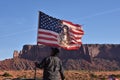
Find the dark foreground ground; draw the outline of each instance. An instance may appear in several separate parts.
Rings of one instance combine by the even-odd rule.
[[[108,76],[110,75],[114,75],[114,77],[115,77],[119,80],[120,80],[120,71],[101,71],[97,72],[87,71],[65,71],[65,73],[66,79],[64,80],[108,80]],[[0,71],[0,80],[28,80],[32,79],[30,80],[34,79],[35,75],[34,77],[35,74],[35,71],[33,70],[26,70],[28,71],[23,70],[11,71],[6,71],[2,70],[4,71]],[[42,70],[37,70],[36,75],[37,80],[41,80],[42,76]]]

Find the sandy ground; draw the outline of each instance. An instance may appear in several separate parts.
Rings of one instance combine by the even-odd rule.
[[[120,71],[106,71],[108,72],[103,71],[99,72],[87,71],[65,71],[65,75],[66,79],[64,80],[108,80],[108,76],[110,75],[114,75],[117,79],[118,77],[118,80],[120,80]],[[35,71],[33,70],[26,70],[28,71],[23,70],[11,71],[6,71],[2,70],[4,71],[0,71],[0,80],[14,80],[16,77],[17,79],[15,80],[20,79],[19,80],[27,78],[28,80],[28,78],[32,78],[32,80],[35,76]],[[42,72],[44,71],[40,70],[37,70],[36,73],[37,80],[40,80],[42,77]],[[8,75],[5,75],[6,74]]]

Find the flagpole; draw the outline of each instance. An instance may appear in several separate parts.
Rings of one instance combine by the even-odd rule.
[[[40,11],[38,11],[38,24],[37,35],[37,49],[38,50],[38,36],[39,31],[38,30],[39,30],[40,22]],[[36,80],[36,75],[37,71],[36,73],[37,67],[35,65],[34,70],[34,79]],[[37,62],[37,59],[34,61]],[[37,53],[35,54],[37,54],[38,51],[35,52]],[[38,55],[36,55],[36,56],[37,56]]]
[[[39,30],[38,32],[40,25],[40,11],[38,11],[38,24],[37,35],[37,47],[38,45],[38,36]]]

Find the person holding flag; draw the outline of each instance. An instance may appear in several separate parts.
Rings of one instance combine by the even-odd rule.
[[[82,43],[81,40],[84,33],[84,31],[82,29],[81,25],[77,24],[73,24],[72,22],[64,20],[61,20],[50,16],[42,12],[39,12],[39,21],[38,30],[37,41],[37,45],[41,45],[42,44],[47,46],[58,47],[68,50],[75,50],[79,49]],[[41,68],[43,68],[44,72],[43,70],[43,80],[60,80],[59,78],[59,74],[60,72],[61,80],[64,80],[65,78],[64,74],[61,60],[57,57],[58,52],[59,54],[59,49],[57,48],[51,48],[52,51],[50,56],[43,59],[42,62],[37,63],[37,62],[35,63],[36,67]]]

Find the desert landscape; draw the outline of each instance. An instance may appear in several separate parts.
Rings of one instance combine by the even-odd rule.
[[[108,78],[111,74],[112,75],[118,79],[119,80],[120,80],[120,53],[119,55],[120,49],[120,45],[118,44],[83,44],[80,49],[75,51],[69,51],[61,49],[60,50],[60,54],[59,56],[63,63],[63,66],[65,70],[65,80],[108,80]],[[34,63],[37,59],[37,61],[41,61],[44,57],[48,56],[48,52],[50,52],[50,47],[46,46],[27,45],[24,45],[22,50],[20,51],[16,51],[16,49],[13,53],[13,58],[9,59],[6,59],[2,61],[0,61],[0,80],[26,80],[34,79],[35,77],[35,72],[34,67],[35,67]],[[37,69],[36,74],[36,76],[37,80],[41,80],[42,78],[42,72],[44,72],[40,69]]]

